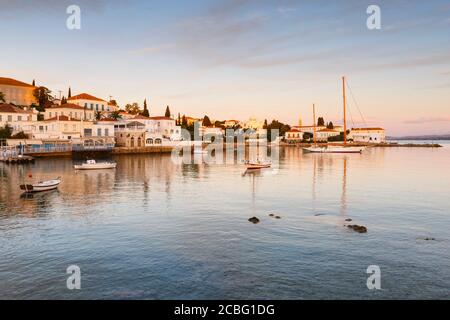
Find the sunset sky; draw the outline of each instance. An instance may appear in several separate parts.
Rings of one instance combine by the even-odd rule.
[[[268,0],[128,1],[125,5],[122,1],[54,0],[19,1],[0,0],[0,76],[31,82],[35,77],[37,84],[46,86],[58,96],[61,89],[65,95],[70,84],[73,94],[84,92],[106,99],[111,95],[122,105],[136,101],[141,104],[147,97],[151,115],[161,115],[168,104],[173,112],[200,117],[206,114],[213,119],[233,119],[246,120],[250,117],[276,119],[296,126],[300,117],[305,125],[312,122],[311,104],[316,103],[318,114],[338,125],[342,117],[341,75],[346,75],[355,99],[348,93],[351,126],[364,126],[356,102],[368,125],[386,127],[388,135],[427,134],[450,133],[450,0],[412,1],[401,0],[341,1]],[[381,6],[382,30],[369,30],[366,26],[367,8],[371,3]],[[81,30],[66,29],[66,9],[71,3],[81,7]]]

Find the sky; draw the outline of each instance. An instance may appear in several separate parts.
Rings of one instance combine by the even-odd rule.
[[[52,0],[18,1],[0,0],[0,76],[30,82],[35,78],[37,84],[47,86],[56,96],[61,90],[65,96],[70,85],[73,94],[85,92],[107,100],[112,96],[121,106],[137,101],[141,106],[146,98],[152,115],[162,115],[167,104],[173,113],[198,117],[206,115],[215,120],[236,119],[244,121],[252,117],[271,120],[275,119],[296,126],[301,118],[304,125],[312,124],[312,104],[316,104],[317,114],[336,124],[342,123],[342,95],[341,76],[347,77],[348,119],[350,127],[383,126],[389,135],[430,134],[450,134],[450,0],[417,1],[413,0],[314,0],[220,0],[160,1]],[[81,30],[71,30],[66,27],[67,7],[74,4],[81,8]],[[369,16],[366,11],[369,5],[378,5],[381,10],[381,30],[368,30],[366,23]]]

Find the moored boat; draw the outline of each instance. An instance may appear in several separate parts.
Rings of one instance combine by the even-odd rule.
[[[57,178],[52,180],[42,181],[36,183],[30,184],[24,184],[20,185],[21,190],[23,190],[27,193],[32,193],[46,191],[57,189],[61,182],[61,178],[59,177]]]
[[[267,161],[266,162],[262,161],[257,161],[255,162],[247,162],[246,165],[247,166],[247,170],[255,170],[259,169],[270,168],[271,166],[271,162]]]
[[[86,162],[81,164],[82,165],[74,165],[74,168],[77,170],[94,170],[107,169],[111,169],[116,168],[117,164],[114,162],[102,162],[98,163],[94,160],[87,160]]]

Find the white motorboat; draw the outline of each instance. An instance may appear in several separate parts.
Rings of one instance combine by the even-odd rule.
[[[59,177],[53,180],[42,181],[32,184],[24,184],[20,185],[21,190],[23,190],[27,193],[32,193],[46,191],[57,189],[59,185],[61,182],[61,178]]]
[[[86,162],[81,164],[82,165],[74,165],[74,168],[77,170],[94,170],[107,169],[111,169],[116,168],[116,165],[118,165],[114,162],[100,162],[98,163],[94,160],[87,160]]]

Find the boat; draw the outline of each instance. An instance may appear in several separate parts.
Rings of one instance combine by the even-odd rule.
[[[347,135],[346,112],[346,100],[345,81],[345,77],[342,77],[343,91],[343,113],[344,131],[343,136],[344,134],[344,142],[343,146],[335,146],[331,145],[321,146],[317,146],[316,135],[316,126],[315,109],[315,105],[313,104],[314,133],[313,134],[314,142],[313,146],[303,148],[304,152],[315,153],[362,153],[366,148],[362,146],[349,146],[347,142]]]
[[[246,163],[247,170],[255,170],[267,168],[270,168],[272,164],[270,161],[261,161],[257,160],[259,161],[250,161]]]
[[[107,169],[111,169],[116,168],[116,165],[118,165],[114,162],[102,162],[98,163],[94,160],[87,160],[86,162],[81,164],[82,165],[74,165],[74,168],[77,170],[94,170]]]
[[[24,184],[20,185],[20,189],[25,191],[27,193],[31,193],[47,191],[57,189],[61,182],[61,178],[59,177],[57,178],[52,180],[42,181],[32,184]]]

